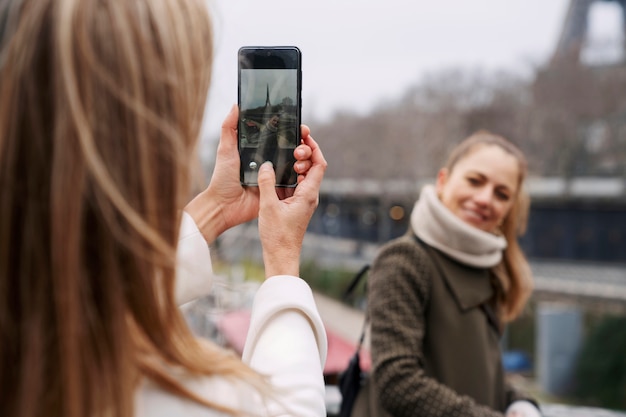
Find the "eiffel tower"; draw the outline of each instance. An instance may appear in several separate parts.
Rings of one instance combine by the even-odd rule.
[[[266,98],[265,107],[267,108],[271,108],[272,104],[271,105],[270,97],[269,84],[267,84]]]
[[[558,43],[552,58],[552,63],[554,64],[565,61],[570,61],[580,62],[580,55],[586,38],[588,33],[588,27],[589,13],[593,3],[606,2],[618,3],[621,7],[622,13],[622,32],[626,33],[626,0],[570,0],[568,9]]]

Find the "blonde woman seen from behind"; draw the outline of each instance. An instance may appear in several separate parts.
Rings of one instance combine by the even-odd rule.
[[[526,161],[519,149],[506,139],[486,131],[480,131],[461,142],[453,149],[446,164],[438,173],[436,184],[424,186],[411,214],[410,227],[406,235],[388,243],[380,250],[370,272],[368,295],[368,310],[371,323],[371,348],[373,371],[368,386],[357,399],[355,416],[364,415],[363,408],[376,409],[378,416],[408,417],[418,415],[425,417],[453,416],[464,417],[535,417],[540,415],[537,404],[506,381],[501,359],[500,337],[505,325],[520,314],[532,290],[532,277],[528,263],[517,242],[518,236],[524,231],[529,202],[524,188]]]
[[[307,126],[302,127],[303,142],[295,151],[299,182],[292,195],[279,198],[271,165],[261,166],[258,189],[240,186],[236,137],[238,110],[235,105],[223,123],[214,172],[208,187],[188,202],[195,176],[196,148],[209,87],[213,52],[210,18],[205,0],[9,0],[0,3],[0,415],[17,417],[270,416],[325,416],[323,370],[326,354],[325,332],[308,285],[298,277],[300,252],[306,227],[315,209],[326,162]],[[213,278],[209,247],[223,231],[257,217],[267,278],[256,295],[243,360],[209,342],[194,338],[176,305],[206,293]]]

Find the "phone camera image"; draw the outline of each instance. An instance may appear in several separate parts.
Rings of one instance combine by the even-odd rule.
[[[239,50],[239,73],[238,100],[240,111],[238,134],[241,163],[241,182],[246,185],[256,185],[258,169],[264,161],[271,161],[276,169],[277,186],[295,186],[297,182],[297,175],[293,169],[294,159],[293,152],[300,142],[301,82],[300,51],[294,47],[244,47]]]

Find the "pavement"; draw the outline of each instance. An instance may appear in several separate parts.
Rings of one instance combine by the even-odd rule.
[[[364,325],[365,315],[362,311],[348,306],[336,300],[322,294],[315,292],[314,297],[321,317],[326,327],[347,340],[357,344]],[[366,338],[366,346],[369,346],[369,338]]]
[[[599,408],[587,407],[579,407],[562,404],[543,404],[541,407],[543,417],[626,417],[626,412],[618,412]]]

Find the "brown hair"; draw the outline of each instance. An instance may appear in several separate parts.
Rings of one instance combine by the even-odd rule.
[[[529,211],[530,201],[525,185],[525,179],[527,175],[527,161],[522,151],[514,144],[503,137],[485,130],[481,130],[474,133],[454,147],[445,165],[450,173],[459,161],[481,147],[486,146],[497,146],[513,156],[518,161],[519,173],[517,194],[510,210],[504,219],[500,229],[507,242],[507,246],[503,254],[503,264],[506,274],[498,274],[504,291],[501,301],[502,317],[505,322],[511,321],[520,314],[532,292],[532,273],[527,260],[519,245],[518,238],[525,233]]]
[[[0,415],[20,417],[61,416],[69,417],[132,416],[135,391],[142,378],[146,376],[165,389],[231,413],[236,413],[190,394],[168,371],[177,367],[193,374],[233,376],[263,388],[263,380],[234,356],[217,349],[200,345],[190,332],[174,301],[175,257],[182,208],[190,191],[191,175],[189,163],[193,160],[210,81],[212,58],[212,28],[205,0],[25,0],[2,2],[0,12],[0,210]]]

